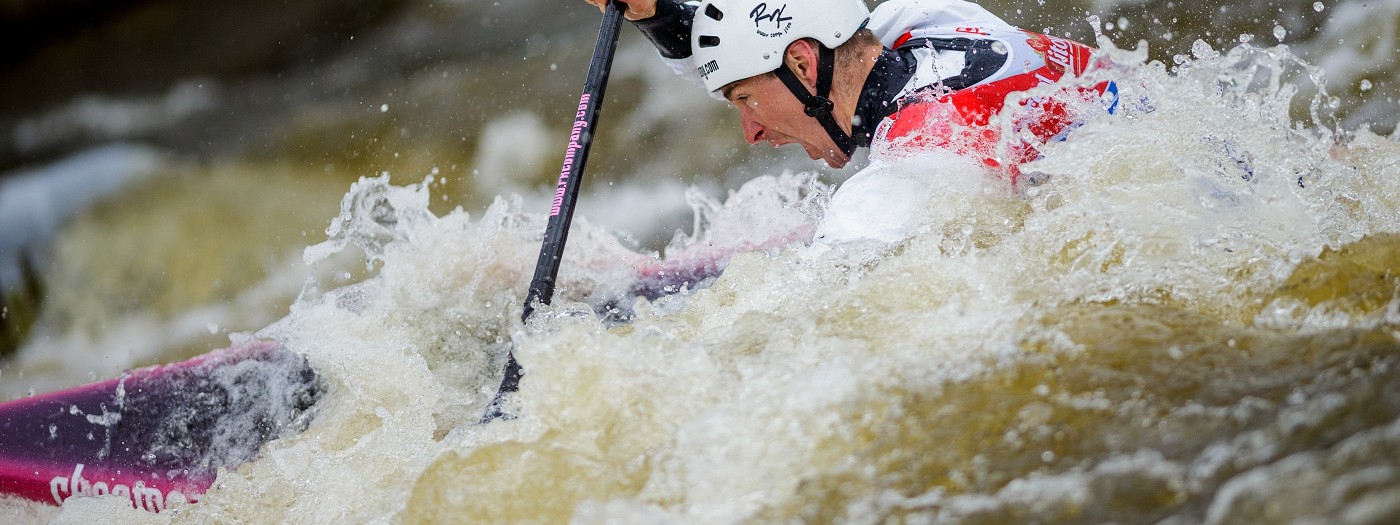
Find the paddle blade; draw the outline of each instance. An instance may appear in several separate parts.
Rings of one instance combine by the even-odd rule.
[[[0,404],[0,493],[53,504],[78,496],[119,495],[130,499],[135,508],[158,512],[174,501],[197,501],[214,480],[219,468],[231,469],[254,458],[262,445],[274,438],[303,430],[311,419],[311,409],[325,389],[304,358],[273,343],[255,342],[213,352],[184,362],[138,369],[111,380]]]

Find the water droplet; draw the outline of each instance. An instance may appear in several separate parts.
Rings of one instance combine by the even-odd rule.
[[[1315,12],[1321,12],[1323,11],[1325,7],[1323,3],[1319,1],[1313,3],[1313,8]]]
[[[1127,30],[1129,27],[1129,20],[1125,17],[1120,17],[1117,21],[1117,27],[1121,30]]]
[[[1273,34],[1278,41],[1282,42],[1287,35],[1287,31],[1280,25],[1275,25],[1273,29]]]
[[[381,104],[380,109],[381,113],[383,113],[387,112],[389,108],[388,104]]]
[[[1241,34],[1238,38],[1241,43],[1248,43],[1252,41],[1254,37],[1250,34]]]
[[[1360,90],[1364,92],[1372,89],[1372,83],[1367,79],[1362,79],[1360,82]]]

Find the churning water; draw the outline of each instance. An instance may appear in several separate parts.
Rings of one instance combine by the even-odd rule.
[[[798,244],[735,256],[715,282],[653,302],[623,300],[632,322],[618,324],[592,307],[628,290],[634,270],[654,262],[604,227],[581,221],[566,253],[559,298],[523,326],[517,318],[543,226],[541,203],[501,197],[481,213],[429,211],[439,178],[405,186],[367,177],[352,187],[324,242],[305,250],[313,269],[363,257],[370,277],[343,287],[337,270],[313,271],[287,316],[257,333],[304,354],[331,386],[309,430],[268,444],[259,460],[224,474],[202,502],[150,516],[116,499],[71,499],[60,512],[14,503],[15,516],[58,521],[366,523],[424,522],[647,523],[1394,523],[1400,508],[1400,141],[1336,125],[1330,94],[1307,82],[1312,68],[1281,47],[1245,44],[1218,51],[1203,42],[1169,66],[1101,41],[1119,66],[1091,74],[1118,81],[1122,105],[1115,116],[1084,112],[1084,125],[1025,169],[1043,182],[1013,190],[1000,176],[936,154],[875,160],[893,176],[926,177],[932,189],[916,237],[896,247],[851,245],[823,251]],[[809,231],[831,189],[808,174],[770,173],[717,201],[693,194],[698,228],[667,249],[679,259]],[[496,386],[506,350],[512,348],[526,371],[509,420],[476,424]],[[1311,109],[1301,121],[1289,117],[1294,103]]]

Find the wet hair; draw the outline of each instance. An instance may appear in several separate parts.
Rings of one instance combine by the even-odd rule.
[[[882,47],[882,43],[871,30],[862,27],[849,39],[836,49],[837,68],[848,67],[857,64],[866,49]],[[817,46],[821,44],[814,41]]]

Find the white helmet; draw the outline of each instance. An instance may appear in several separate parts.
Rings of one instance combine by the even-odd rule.
[[[697,8],[692,27],[692,51],[697,69],[707,89],[713,92],[732,82],[773,71],[783,64],[783,56],[789,44],[801,38],[814,38],[828,48],[834,49],[846,41],[867,22],[871,12],[862,0],[706,0]]]

